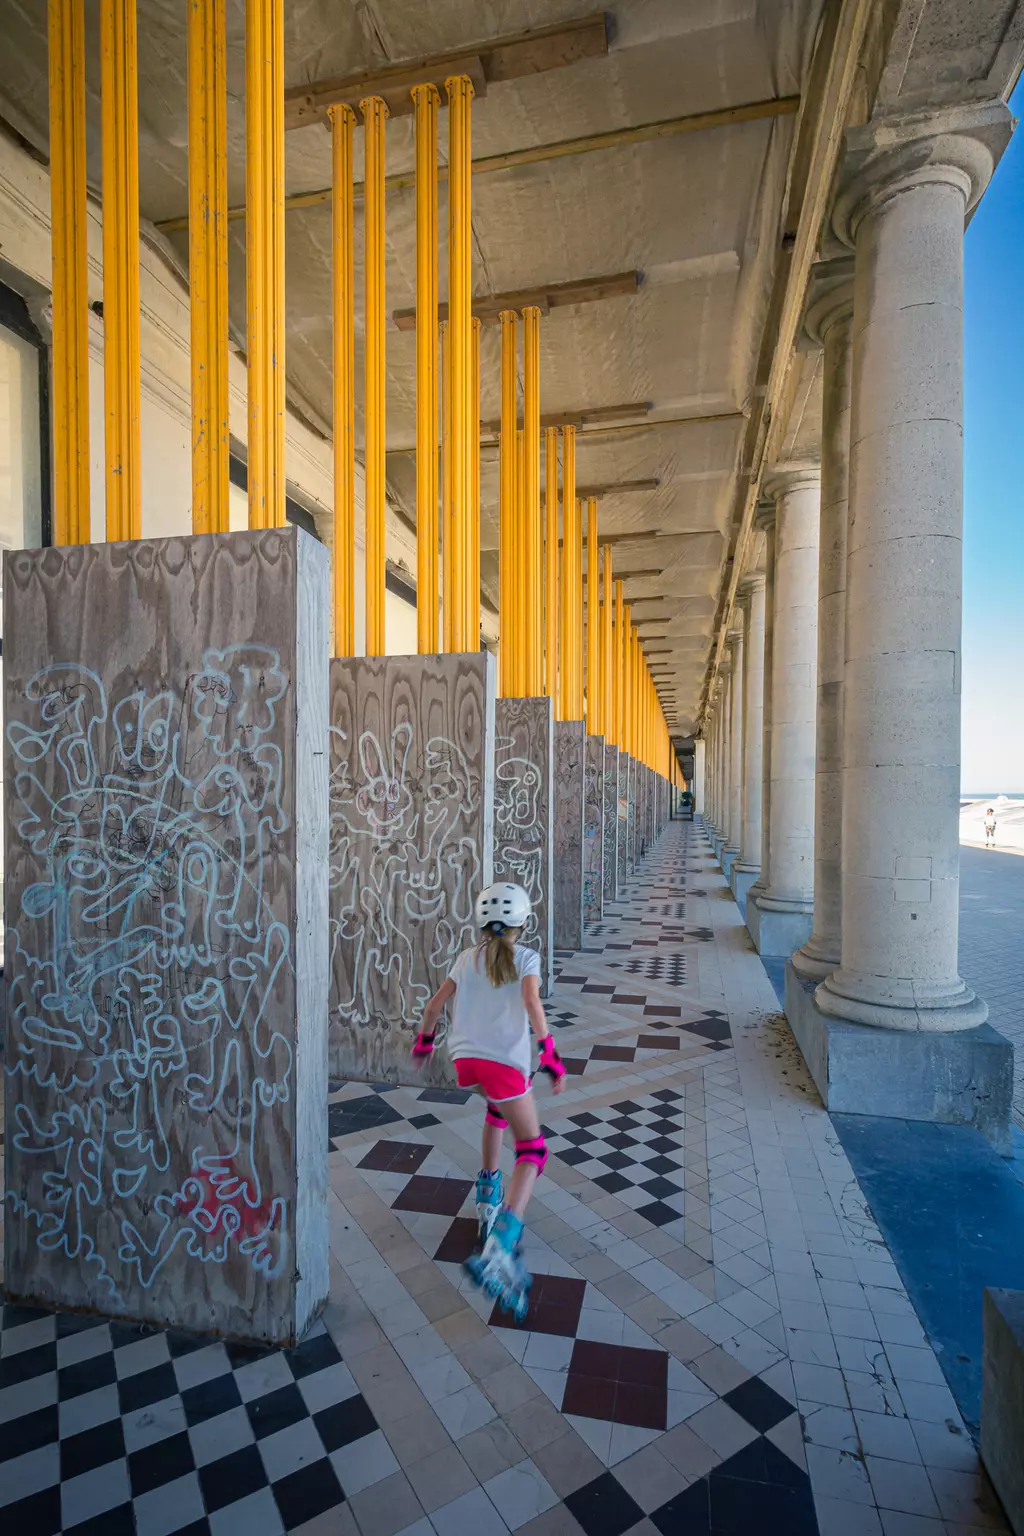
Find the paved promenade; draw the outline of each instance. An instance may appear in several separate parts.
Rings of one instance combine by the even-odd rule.
[[[961,846],[960,974],[989,1002],[990,1023],[1014,1043],[1016,1056],[1014,1114],[1017,1127],[1024,1132],[1024,857],[1017,854]]]
[[[0,1526],[16,1531],[142,1536],[188,1533],[327,1536],[627,1536],[761,1531],[797,1536],[980,1536],[1006,1530],[978,1469],[974,1448],[883,1238],[779,1014],[774,994],[699,827],[672,825],[622,902],[589,930],[583,952],[564,956],[550,1015],[573,1075],[561,1100],[539,1089],[551,1157],[530,1212],[526,1258],[537,1277],[526,1327],[513,1329],[465,1279],[481,1114],[465,1094],[342,1086],[330,1101],[332,1288],[326,1316],[298,1351],[263,1352],[92,1320],[0,1308]]]

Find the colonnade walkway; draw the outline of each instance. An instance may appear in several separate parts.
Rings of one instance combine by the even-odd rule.
[[[536,1277],[526,1326],[512,1328],[464,1278],[459,1263],[470,1249],[481,1108],[463,1093],[339,1084],[329,1100],[332,1282],[325,1316],[297,1350],[264,1352],[144,1329],[5,1307],[0,1352],[0,1526],[13,1531],[202,1532],[481,1536],[513,1529],[534,1536],[772,1532],[796,1536],[970,1536],[1006,1531],[940,1367],[790,1034],[700,825],[673,823],[579,952],[562,955],[549,1015],[571,1075],[560,1100],[539,1089],[550,1158],[529,1211],[526,1259]]]

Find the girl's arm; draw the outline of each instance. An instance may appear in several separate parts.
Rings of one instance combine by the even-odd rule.
[[[535,975],[528,975],[523,977],[521,984],[523,1001],[531,1028],[539,1044],[549,1036],[549,1029],[539,991],[539,978]]]
[[[553,1093],[560,1093],[565,1085],[565,1068],[551,1038],[539,991],[539,978],[535,975],[527,975],[522,980],[522,994],[530,1025],[539,1044],[539,1070],[543,1071],[550,1077]]]
[[[435,1034],[438,1020],[441,1012],[449,1000],[455,995],[456,985],[449,977],[441,985],[425,1006],[422,1017],[421,1034],[431,1037]]]
[[[438,1018],[443,1008],[456,991],[456,984],[448,977],[424,1007],[420,1030],[411,1049],[415,1065],[421,1065],[433,1052]]]

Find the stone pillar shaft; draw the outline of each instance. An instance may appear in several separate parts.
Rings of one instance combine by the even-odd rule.
[[[743,721],[743,696],[742,683],[744,650],[742,631],[728,637],[730,656],[729,709],[729,764],[730,786],[727,825],[727,849],[738,855],[742,834]]]
[[[848,532],[853,283],[847,280],[828,288],[812,307],[808,326],[824,342],[820,535],[818,575],[818,647],[814,829],[814,923],[810,939],[792,958],[799,975],[820,980],[839,964],[841,940],[842,805],[844,678],[846,640],[846,572]]]
[[[837,227],[856,247],[843,783],[842,964],[816,991],[820,1010],[852,1022],[909,1030],[954,1031],[983,1023],[988,1010],[957,975],[962,507],[963,235],[968,203],[991,170],[991,153],[973,138],[952,135],[918,142],[881,156],[836,212]]]
[[[738,872],[753,873],[760,868],[762,829],[762,798],[765,626],[766,583],[763,576],[750,579],[744,601],[743,690],[743,772],[740,855],[735,867]]]
[[[820,483],[817,471],[795,471],[776,476],[768,485],[777,507],[776,531],[771,723],[770,867],[767,888],[758,898],[761,907],[776,911],[811,912],[813,892],[813,808],[814,804],[818,538]]]

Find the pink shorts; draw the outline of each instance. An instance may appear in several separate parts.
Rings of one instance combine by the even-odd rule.
[[[490,1101],[499,1102],[524,1096],[530,1089],[530,1084],[522,1073],[516,1068],[489,1060],[468,1057],[457,1059],[455,1063],[458,1085],[464,1088],[479,1088]]]

